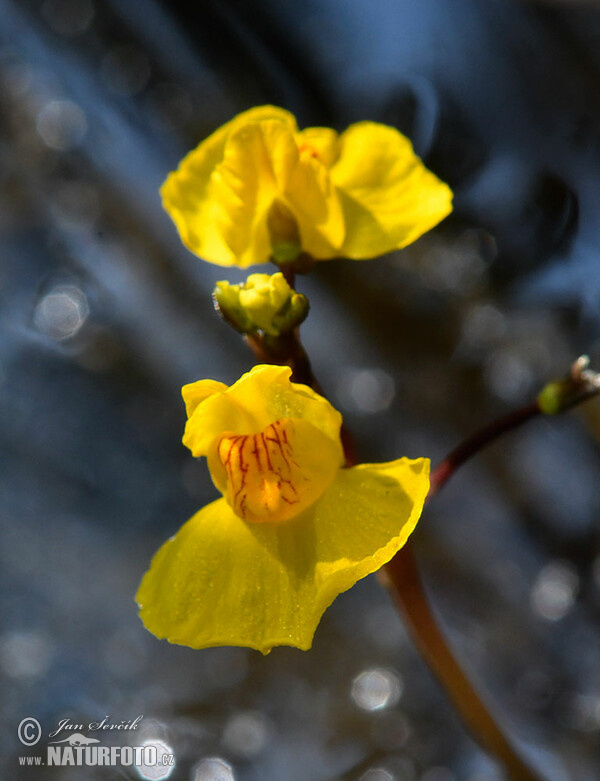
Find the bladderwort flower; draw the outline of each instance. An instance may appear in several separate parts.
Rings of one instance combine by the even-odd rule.
[[[317,260],[344,257],[357,260],[370,259],[412,243],[452,212],[452,191],[429,170],[414,153],[411,142],[396,129],[366,120],[352,125],[339,135],[334,129],[318,127],[299,130],[294,116],[284,109],[267,105],[246,110],[217,130],[184,158],[177,170],[169,175],[161,190],[164,207],[174,221],[184,245],[202,259],[219,265],[244,267],[273,260],[279,263],[293,262],[302,252]]]
[[[206,456],[213,481],[223,496],[200,510],[157,552],[136,596],[145,627],[157,637],[195,648],[224,645],[247,646],[267,653],[277,644],[309,649],[320,617],[336,596],[389,561],[406,541],[418,521],[429,486],[429,459],[405,459],[345,468],[340,434],[341,416],[328,401],[307,386],[291,382],[289,367],[258,365],[230,387],[214,380],[202,380],[183,387],[188,417],[183,440],[194,456]]]

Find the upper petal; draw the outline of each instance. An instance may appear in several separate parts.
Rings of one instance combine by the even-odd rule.
[[[341,472],[318,502],[302,515],[286,524],[248,524],[237,517],[223,498],[202,509],[157,552],[136,596],[144,625],[158,637],[196,648],[223,645],[249,646],[267,653],[274,645],[290,645],[307,650],[322,614],[335,596],[387,562],[404,543],[417,522],[429,485],[427,460],[401,460],[385,464],[365,465]]]
[[[207,197],[213,201],[212,218],[218,225],[218,231],[232,251],[237,265],[244,266],[268,261],[271,250],[267,219],[270,208],[275,201],[282,201],[290,211],[297,222],[302,249],[316,257],[326,257],[339,251],[345,235],[344,215],[338,191],[331,181],[328,168],[318,155],[304,154],[298,144],[300,134],[294,134],[288,125],[274,120],[263,120],[241,126],[231,133],[226,143],[223,160],[217,167]]]
[[[193,252],[210,261],[225,266],[237,264],[238,260],[217,218],[213,189],[212,175],[224,159],[226,145],[230,136],[248,123],[275,122],[293,133],[297,131],[296,121],[291,113],[275,106],[266,105],[254,108],[240,114],[203,141],[182,160],[177,170],[169,175],[161,189],[163,205],[175,223],[183,243]]]
[[[215,380],[207,379],[187,384],[182,387],[182,394],[186,408],[187,418],[191,417],[197,406],[203,401],[213,395],[227,390],[228,386],[224,383]]]
[[[268,425],[283,418],[297,418],[306,420],[337,444],[340,464],[343,458],[339,435],[341,424],[341,415],[327,400],[305,385],[290,382],[291,371],[289,367],[270,365],[257,365],[227,389],[211,396],[197,406],[187,422],[183,441],[195,456],[207,455],[218,437],[225,432],[233,432],[237,434],[255,434],[264,430]]]
[[[283,193],[298,222],[303,249],[317,259],[323,259],[339,255],[346,231],[344,216],[340,195],[331,179],[329,169],[338,157],[340,146],[337,132],[328,128],[314,127],[299,132],[294,136],[298,151],[298,162],[288,181],[287,187]]]
[[[347,230],[341,254],[354,259],[369,258],[406,246],[437,224],[452,211],[452,193],[449,187],[428,170],[414,153],[411,142],[394,128],[371,122],[360,122],[349,127],[340,137],[341,152],[331,171],[332,182],[340,189]]]
[[[210,221],[211,227],[204,234],[204,242],[197,252],[205,258],[217,262],[226,256],[220,254],[220,246],[210,244],[213,234],[217,236],[220,243],[227,247],[229,254],[227,263],[244,267],[268,261],[270,254],[270,239],[267,227],[267,215],[270,207],[287,180],[296,162],[298,154],[291,130],[286,123],[270,119],[257,122],[249,122],[233,129],[227,138],[222,159],[213,172],[206,193],[205,218]],[[209,227],[203,224],[202,230]]]
[[[338,132],[330,128],[320,127],[310,127],[301,131],[296,134],[296,138],[301,155],[307,155],[319,160],[325,167],[329,168],[335,163],[339,156],[340,150],[339,137]]]

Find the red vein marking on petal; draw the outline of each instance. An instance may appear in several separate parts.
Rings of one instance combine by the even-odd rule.
[[[223,435],[219,445],[219,456],[227,474],[228,492],[233,509],[239,516],[248,520],[277,520],[282,512],[282,507],[301,503],[301,496],[298,489],[298,482],[305,483],[309,481],[293,457],[293,427],[277,421],[258,434],[246,435]],[[289,517],[288,511],[283,511],[283,517]]]

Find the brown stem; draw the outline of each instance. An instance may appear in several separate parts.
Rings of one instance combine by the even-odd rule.
[[[440,629],[429,602],[409,541],[379,573],[380,580],[384,583],[410,628],[414,641],[430,668],[449,697],[468,730],[485,751],[496,757],[507,770],[512,781],[543,781],[541,777],[521,758],[454,656]],[[492,423],[468,438],[447,456],[432,473],[429,499],[440,490],[460,466],[496,439],[542,413],[537,401]],[[276,342],[267,342],[264,337],[247,336],[247,342],[259,360],[266,362],[286,364],[292,368],[292,379],[310,386],[322,393],[310,366],[310,362],[296,331],[280,336]],[[565,410],[599,393],[599,387],[581,387],[581,394],[577,393],[559,411]],[[356,461],[352,439],[347,430],[343,427],[342,434],[347,466],[352,466]]]
[[[429,499],[440,490],[460,466],[502,435],[520,426],[541,413],[537,400],[531,404],[515,411],[493,422],[469,437],[450,453],[443,460],[431,473]]]
[[[296,329],[274,337],[256,334],[245,335],[245,340],[257,359],[263,363],[289,366],[292,370],[292,381],[307,385],[319,393],[324,395],[314,374],[308,356],[301,343]]]
[[[294,268],[292,264],[282,264],[279,268],[283,275],[290,288],[294,288],[295,282],[295,272]]]
[[[489,424],[463,441],[459,446],[449,453],[431,473],[428,500],[440,490],[453,475],[460,466],[505,434],[520,427],[531,419],[544,413],[537,400]],[[561,408],[561,413],[567,411],[580,404],[598,395],[599,391],[598,387],[589,387],[583,384]]]
[[[497,757],[509,771],[511,779],[519,781],[538,781],[539,777],[518,755],[483,701],[470,682],[454,657],[437,623],[426,594],[410,542],[380,571],[380,578],[391,594],[410,628],[416,644],[440,683],[447,693],[468,729],[484,749]],[[460,466],[503,435],[519,427],[542,413],[538,400],[493,422],[466,439],[445,458],[432,472],[428,501],[443,487]],[[583,386],[561,409],[565,411],[597,395],[599,388]]]
[[[483,749],[499,759],[508,772],[512,781],[542,781],[540,777],[521,759],[454,657],[440,629],[430,606],[417,566],[411,544],[406,544],[381,572],[380,578],[387,587],[410,628],[417,647],[449,697],[470,733],[475,737]]]
[[[544,781],[519,756],[457,661],[445,640],[430,606],[409,541],[379,573],[380,579],[388,589],[410,628],[415,643],[446,693],[469,731],[485,751],[493,755],[504,765],[513,781]],[[493,423],[468,439],[451,453],[432,474],[429,498],[441,488],[459,466],[485,446],[506,432],[519,426],[540,412],[537,402]],[[308,357],[296,332],[287,344],[288,358],[285,362],[292,367],[294,379],[310,386],[322,393],[312,371]],[[357,462],[353,440],[347,429],[342,427],[342,440],[346,457],[346,466],[352,466]],[[261,360],[266,357],[262,351]]]
[[[456,709],[467,729],[485,751],[496,757],[506,769],[513,781],[543,781],[541,777],[521,758],[454,656],[436,620],[419,573],[410,540],[379,573],[380,580],[388,590],[410,629],[414,642]],[[441,489],[460,466],[493,441],[541,413],[537,401],[492,423],[468,438],[449,454],[432,472],[428,500]]]

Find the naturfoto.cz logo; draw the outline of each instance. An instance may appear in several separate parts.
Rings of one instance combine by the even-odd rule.
[[[89,767],[96,766],[114,767],[119,766],[134,766],[141,769],[149,767],[172,767],[175,763],[173,754],[159,753],[155,745],[133,746],[77,746],[47,746],[45,762],[41,756],[29,757],[19,757],[19,765],[52,766],[85,766]]]
[[[112,767],[121,766],[125,767],[133,766],[142,771],[149,768],[164,771],[153,777],[164,778],[168,776],[175,764],[175,757],[161,741],[148,740],[137,746],[101,746],[98,738],[85,735],[81,731],[67,732],[86,729],[82,724],[71,724],[67,718],[58,722],[58,727],[47,734],[49,738],[60,736],[57,740],[50,741],[45,755],[19,757],[19,764],[23,766],[73,766],[88,767],[101,766]],[[20,722],[17,733],[22,744],[29,747],[37,744],[41,738],[42,730],[39,721],[30,716]],[[143,716],[139,716],[135,719],[111,723],[109,715],[101,721],[89,723],[87,731],[122,730],[136,730]]]

